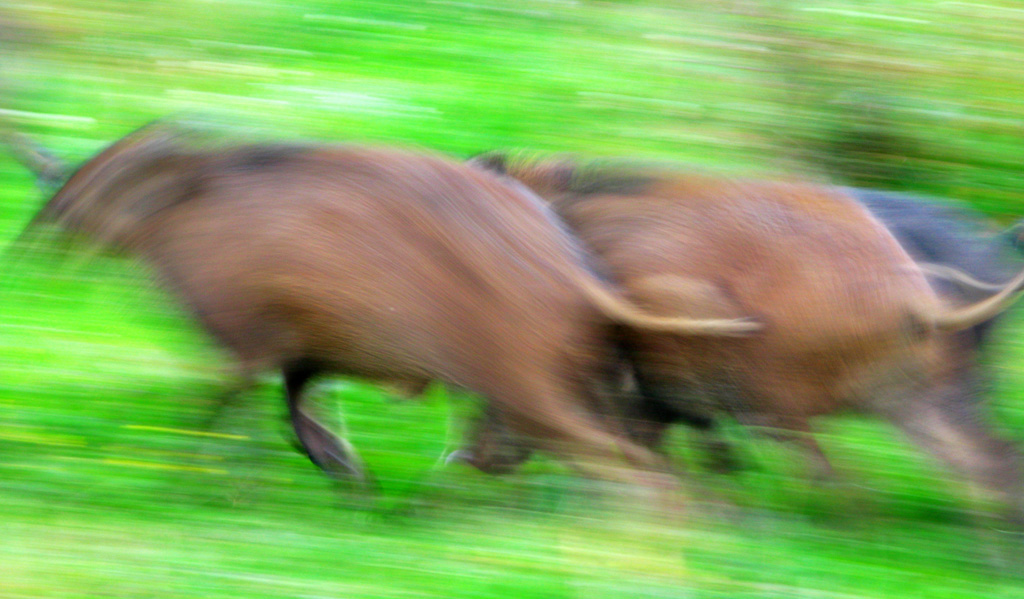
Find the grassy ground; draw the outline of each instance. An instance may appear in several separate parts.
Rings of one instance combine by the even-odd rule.
[[[822,440],[845,479],[837,488],[813,488],[794,453],[731,428],[751,467],[734,477],[717,477],[693,467],[686,513],[668,516],[643,509],[624,489],[594,488],[542,459],[515,476],[498,480],[436,462],[456,437],[451,416],[464,408],[436,389],[425,403],[392,402],[358,382],[324,384],[322,397],[339,406],[350,437],[382,482],[382,496],[370,504],[336,490],[285,441],[279,382],[271,378],[206,434],[198,427],[223,384],[221,356],[134,263],[103,254],[62,263],[43,255],[4,264],[0,288],[0,597],[368,597],[1024,597],[1018,565],[1024,552],[1007,553],[1003,536],[958,483],[879,423],[847,417],[822,422]],[[6,88],[2,114],[70,159],[80,159],[141,123],[174,111],[197,110],[278,135],[401,142],[463,155],[500,146],[675,160],[732,172],[796,173],[835,180],[884,183],[965,199],[1000,219],[1024,213],[1020,168],[1024,43],[1019,36],[1024,14],[1010,3],[944,3],[926,10],[911,2],[692,2],[427,1],[422,3],[297,1],[26,1],[9,9],[42,30],[40,45],[7,39],[0,69]],[[1024,442],[1024,346],[1017,338],[1024,325],[1019,311],[1009,317],[988,359],[996,374],[991,417],[1010,437]],[[5,242],[25,223],[39,199],[26,172],[0,155],[0,233]],[[849,139],[881,139],[880,130],[902,141],[900,146],[850,147]],[[675,448],[680,461],[693,456],[681,430]]]

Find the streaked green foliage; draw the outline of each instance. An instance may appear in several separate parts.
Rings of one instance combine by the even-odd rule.
[[[824,421],[822,440],[847,481],[835,489],[810,486],[798,456],[734,426],[729,430],[752,466],[728,479],[691,467],[684,514],[651,514],[626,490],[583,482],[547,460],[537,460],[515,477],[493,479],[436,461],[458,438],[450,417],[468,409],[434,390],[426,403],[391,402],[366,384],[334,381],[322,392],[383,484],[376,502],[339,492],[288,444],[279,383],[271,377],[204,436],[197,428],[226,380],[218,351],[133,262],[103,254],[62,259],[40,251],[0,267],[0,598],[149,597],[539,597],[1024,597],[1020,573],[1024,547],[1008,553],[1005,537],[958,483],[879,423],[850,418]],[[69,159],[79,160],[147,120],[180,111],[197,111],[272,135],[410,143],[462,156],[502,146],[679,161],[732,172],[791,173],[892,185],[963,199],[1002,219],[1024,213],[1021,170],[1024,13],[1012,2],[729,2],[428,0],[424,2],[295,0],[29,1],[7,8],[40,29],[44,38],[0,39],[4,116]],[[989,359],[998,376],[990,413],[1006,432],[1024,445],[1024,348],[1020,310],[1007,323]],[[14,237],[39,204],[29,176],[6,155],[0,155],[0,243]],[[876,130],[898,139],[881,157],[864,141]],[[694,462],[685,431],[678,431],[675,455]]]

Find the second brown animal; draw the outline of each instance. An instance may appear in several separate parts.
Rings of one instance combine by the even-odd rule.
[[[884,227],[851,197],[839,189],[802,184],[730,180],[653,170],[581,168],[568,161],[510,161],[494,154],[473,161],[479,166],[506,175],[515,185],[524,184],[545,198],[585,245],[595,253],[634,301],[657,313],[679,312],[717,318],[756,315],[766,326],[764,333],[744,339],[683,339],[645,331],[622,331],[621,344],[630,356],[642,400],[620,399],[618,416],[632,422],[634,437],[648,447],[658,447],[669,417],[649,410],[668,410],[693,422],[730,415],[747,424],[764,426],[805,448],[823,471],[830,467],[810,434],[812,417],[848,410],[875,413],[892,422],[916,443],[980,485],[997,493],[1019,517],[1023,506],[1018,451],[987,428],[971,395],[975,389],[965,368],[963,338],[950,333],[987,320],[1014,301],[1024,279],[1021,275],[992,297],[960,309],[944,305],[919,268]],[[528,456],[528,447],[507,442],[497,414],[484,420],[464,458],[480,469],[498,472],[509,470]],[[656,284],[659,276],[697,282],[687,300],[667,293]]]

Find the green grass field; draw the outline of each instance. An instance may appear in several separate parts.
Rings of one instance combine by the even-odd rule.
[[[644,509],[626,490],[583,481],[541,458],[516,475],[494,479],[438,459],[458,441],[458,416],[468,408],[434,388],[425,402],[395,402],[358,381],[325,381],[319,393],[382,483],[381,495],[371,501],[335,488],[286,442],[280,382],[271,377],[209,430],[199,427],[224,384],[223,357],[136,263],[93,250],[60,260],[43,251],[0,266],[0,598],[356,598],[915,597],[941,598],[1024,597],[1024,547],[1013,548],[983,502],[971,500],[961,484],[879,422],[849,417],[821,421],[821,440],[844,480],[829,489],[811,485],[799,455],[734,426],[726,431],[742,450],[749,467],[735,476],[718,476],[690,466],[685,513],[668,515]],[[402,143],[464,156],[497,147],[675,161],[722,172],[791,175],[910,189],[966,200],[1003,222],[1024,213],[1024,95],[1024,12],[1011,2],[728,2],[427,0],[422,2],[27,0],[5,10],[39,29],[35,35],[0,37],[0,116],[76,162],[148,120],[177,112],[202,112],[205,119],[276,136]],[[1024,313],[1017,309],[1006,320],[987,359],[996,375],[989,412],[999,428],[1024,446]],[[0,153],[0,243],[13,239],[42,200],[26,171]],[[685,430],[674,438],[677,459],[694,464]]]

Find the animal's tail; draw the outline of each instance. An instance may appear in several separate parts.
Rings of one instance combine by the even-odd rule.
[[[599,310],[611,319],[621,323],[645,329],[691,335],[736,337],[750,335],[763,329],[763,325],[752,318],[697,318],[660,316],[647,313],[593,277],[582,277],[579,281],[582,290]]]

